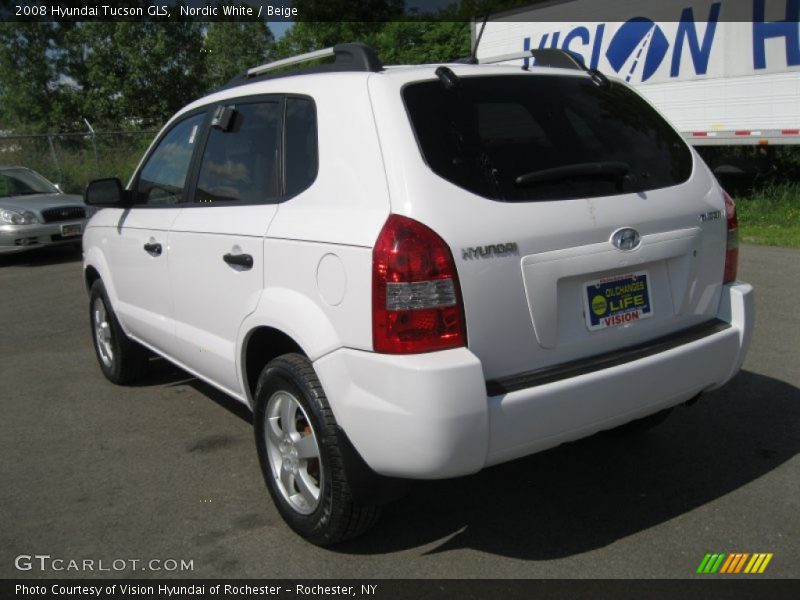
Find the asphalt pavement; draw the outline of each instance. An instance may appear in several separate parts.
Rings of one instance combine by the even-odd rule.
[[[763,577],[800,578],[800,250],[742,246],[739,277],[754,284],[757,296],[757,324],[751,350],[740,374],[724,388],[707,395],[694,407],[678,409],[666,422],[645,435],[629,438],[600,435],[459,479],[417,484],[407,497],[387,507],[379,524],[364,537],[327,550],[308,544],[284,526],[266,491],[258,465],[248,413],[230,399],[163,361],[156,361],[147,381],[132,387],[116,387],[102,378],[93,352],[79,255],[70,249],[0,258],[0,577],[99,577],[450,578],[678,578],[693,577],[706,552],[762,552],[774,555]],[[91,560],[95,570],[68,570],[69,560]],[[44,565],[22,558],[35,555],[50,555]],[[191,570],[168,569],[191,560]]]

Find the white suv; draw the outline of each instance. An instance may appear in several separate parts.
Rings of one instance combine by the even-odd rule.
[[[369,47],[346,43],[328,51],[336,62],[289,73],[274,73],[271,65],[252,69],[219,90],[190,104],[166,123],[124,190],[117,179],[98,180],[87,186],[86,203],[106,207],[92,218],[84,236],[84,262],[96,351],[103,374],[117,384],[142,376],[152,350],[253,409],[257,450],[269,492],[289,526],[316,544],[330,544],[361,533],[377,519],[378,507],[406,480],[458,477],[610,428],[650,426],[669,410],[727,382],[740,368],[749,343],[754,313],[752,286],[737,281],[736,209],[700,158],[645,100],[623,83],[565,62],[525,69],[502,65],[449,64],[383,68]]]

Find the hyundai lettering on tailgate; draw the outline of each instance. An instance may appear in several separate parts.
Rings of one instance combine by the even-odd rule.
[[[626,324],[652,316],[652,306],[649,295],[647,270],[633,273],[599,279],[585,283],[584,303],[587,326],[592,331]]]

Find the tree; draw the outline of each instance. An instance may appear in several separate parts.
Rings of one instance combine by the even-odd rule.
[[[253,21],[224,21],[207,23],[204,50],[208,87],[219,87],[236,75],[250,67],[258,65],[268,61],[274,45],[274,37],[265,22]]]
[[[161,22],[84,22],[75,28],[70,39],[71,73],[80,94],[82,116],[101,126],[119,127],[131,124],[148,126],[159,125],[172,113],[207,90],[201,23],[174,20]]]
[[[362,23],[369,22],[378,23],[402,19],[404,12],[404,0],[295,0],[293,6],[297,7],[303,21],[314,22]]]
[[[387,22],[326,22],[322,23],[298,22],[276,43],[275,57],[280,58],[327,47],[344,42],[362,42],[371,46],[384,64],[420,64],[445,61],[468,56],[470,51],[470,26],[469,22],[431,21],[391,21]]]
[[[384,64],[416,64],[449,60],[470,55],[470,25],[468,16],[481,11],[488,0],[471,0],[439,8],[435,12],[427,13],[414,9],[404,13],[402,0],[298,0],[295,4],[300,8],[303,20],[295,23],[275,45],[275,58],[282,58],[346,42],[362,42],[372,46]],[[490,0],[490,4],[507,3],[513,0]]]
[[[388,21],[403,19],[403,0],[296,0],[296,4],[304,21],[296,22],[276,44],[276,57],[285,57],[331,46],[344,42],[356,42],[371,43]]]
[[[83,127],[84,116],[97,128],[157,127],[183,105],[228,81],[235,74],[260,63],[350,41],[369,43],[385,64],[412,64],[443,61],[468,55],[470,39],[468,16],[496,10],[518,0],[462,0],[428,15],[417,10],[415,19],[403,12],[404,0],[296,0],[304,20],[296,24],[277,42],[265,23],[256,21],[232,21],[204,23],[175,19],[153,21],[0,23],[0,122],[4,128],[33,131],[73,130]],[[129,5],[146,6],[150,0],[130,0]]]
[[[66,81],[61,76],[64,61],[63,40],[72,26],[46,22],[14,23],[0,23],[0,122],[5,127],[24,127],[30,131],[43,131],[62,122],[65,109],[62,91]]]
[[[372,43],[381,60],[386,64],[421,64],[446,61],[470,55],[470,22],[458,22],[403,21],[385,23],[381,29],[372,39]]]

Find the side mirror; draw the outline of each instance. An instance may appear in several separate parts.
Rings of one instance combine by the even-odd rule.
[[[124,189],[119,178],[105,178],[91,181],[87,186],[84,192],[84,201],[86,205],[113,208],[126,208],[130,203],[130,192]]]

